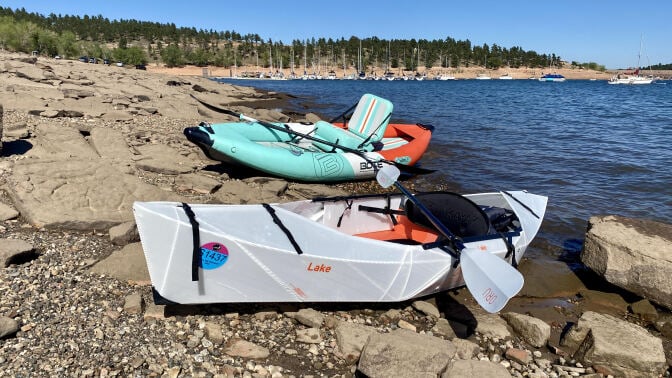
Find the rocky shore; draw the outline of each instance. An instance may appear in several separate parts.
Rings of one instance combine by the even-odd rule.
[[[210,160],[182,136],[182,129],[202,121],[232,121],[197,104],[190,95],[263,119],[286,121],[290,117],[278,111],[287,96],[218,83],[199,77],[178,76],[115,67],[0,53],[0,103],[4,109],[0,134],[0,376],[25,377],[306,377],[310,376],[429,377],[552,377],[583,376],[670,377],[672,360],[672,226],[649,221],[597,215],[588,222],[583,262],[588,269],[577,273],[561,262],[548,262],[553,268],[538,269],[540,263],[529,259],[520,265],[527,282],[522,292],[499,314],[485,314],[464,289],[404,303],[266,304],[224,304],[196,306],[154,305],[149,279],[131,210],[133,200],[175,200],[196,203],[247,203],[276,202],[378,189],[372,184],[312,185],[289,182],[229,167]],[[316,114],[291,114],[294,120],[317,120]]]

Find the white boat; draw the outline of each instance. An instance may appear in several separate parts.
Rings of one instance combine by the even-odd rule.
[[[453,80],[456,80],[456,77],[451,75],[445,74],[441,74],[435,79],[443,81]]]
[[[474,78],[477,80],[491,80],[492,78],[486,74],[479,74]]]
[[[638,56],[637,67],[634,72],[630,73],[620,73],[611,77],[607,83],[610,84],[641,85],[645,85],[653,83],[655,79],[653,75],[643,76],[640,72],[640,65],[641,55],[643,43],[643,36],[640,40],[640,50]]]
[[[298,302],[357,302],[400,301],[446,290],[467,284],[471,291],[477,290],[487,303],[496,301],[490,287],[474,289],[469,285],[481,285],[484,280],[472,278],[488,267],[484,260],[495,260],[498,271],[512,271],[521,278],[509,291],[513,297],[522,286],[522,276],[514,269],[538,231],[545,213],[548,198],[522,191],[462,195],[446,192],[434,192],[414,195],[385,194],[324,198],[276,204],[221,205],[166,202],[134,202],[133,209],[157,303]],[[434,215],[459,238],[449,239],[439,237],[448,233],[431,226]],[[455,254],[461,243],[467,253]],[[431,209],[432,216],[427,215],[425,207]],[[503,280],[507,286],[513,280]]]
[[[652,75],[644,76],[640,75],[640,70],[636,69],[633,73],[620,73],[610,78],[607,82],[609,84],[614,84],[637,85],[643,85],[650,84],[654,82],[654,78]]]
[[[509,73],[505,73],[507,74],[504,74],[500,76],[499,75],[499,80],[512,80],[513,78]]]

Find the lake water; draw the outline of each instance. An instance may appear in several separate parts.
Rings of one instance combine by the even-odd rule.
[[[545,257],[575,261],[582,246],[588,218],[593,215],[611,214],[656,220],[672,224],[672,82],[637,86],[609,85],[604,81],[569,81],[562,83],[545,83],[527,80],[393,81],[307,80],[276,81],[272,80],[222,80],[229,83],[288,93],[299,97],[292,104],[302,112],[314,111],[328,117],[335,117],[358,101],[362,94],[370,93],[389,99],[394,104],[393,121],[430,124],[436,127],[429,149],[420,164],[424,167],[438,170],[432,174],[414,178],[416,186],[428,190],[449,183],[463,193],[505,190],[525,190],[550,197],[542,229],[529,250],[527,257]],[[305,110],[305,104],[320,105]]]

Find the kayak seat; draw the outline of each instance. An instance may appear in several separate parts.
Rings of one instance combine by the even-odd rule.
[[[490,234],[494,231],[488,216],[479,206],[467,198],[456,193],[448,192],[429,192],[425,193],[419,193],[414,196],[445,226],[455,235],[461,238],[465,238]],[[405,206],[405,213],[412,222],[422,225],[431,229],[436,229],[429,220],[412,201],[406,199]]]
[[[396,215],[397,222],[391,229],[364,233],[356,234],[355,236],[377,240],[391,242],[399,244],[414,245],[424,244],[434,242],[438,239],[438,233],[432,229],[426,227],[413,222],[409,218],[404,215]]]
[[[390,101],[371,94],[364,94],[359,101],[345,129],[324,121],[318,121],[316,124],[316,137],[338,144],[351,149],[370,151],[381,148],[379,143],[382,139],[391,117],[393,106]],[[325,151],[333,151],[334,147],[315,141],[314,145]]]

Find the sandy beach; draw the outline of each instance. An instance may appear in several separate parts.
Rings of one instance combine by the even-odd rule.
[[[213,104],[230,107],[256,118],[286,122],[289,117],[274,109],[282,109],[286,96],[208,80],[201,67],[163,68],[150,63],[146,70],[0,53],[0,104],[4,109],[0,131],[0,304],[0,376],[157,377],[291,377],[488,376],[497,377],[520,376],[552,377],[579,376],[670,376],[672,361],[672,312],[656,302],[610,286],[599,275],[579,275],[563,263],[542,264],[528,259],[519,266],[527,284],[500,314],[485,314],[465,288],[401,303],[273,303],[190,305],[156,305],[152,298],[151,284],[131,209],[133,201],[166,200],[182,202],[235,204],[284,202],[323,196],[370,192],[378,187],[375,181],[332,185],[298,183],[255,174],[208,159],[197,147],[186,140],[181,130],[202,121],[233,121],[198,104],[192,94]],[[655,225],[634,237],[655,236],[656,250],[668,248],[669,225]],[[580,70],[558,70],[569,79],[608,79],[612,74]],[[543,70],[487,71],[493,78],[506,73],[523,80]],[[453,74],[470,79],[484,70],[472,67]],[[207,76],[229,76],[233,70],[210,67]],[[603,359],[605,345],[615,345],[615,357]],[[293,120],[316,119],[314,114],[292,114]],[[649,264],[663,270],[668,262],[662,259]],[[580,322],[585,332],[572,327]]]

